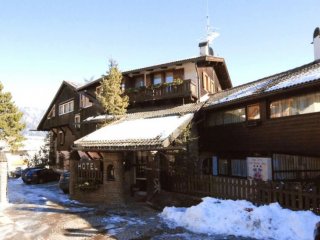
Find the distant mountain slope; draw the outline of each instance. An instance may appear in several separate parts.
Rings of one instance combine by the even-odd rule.
[[[23,116],[22,120],[26,123],[26,128],[23,132],[23,135],[26,136],[45,136],[46,134],[46,132],[42,132],[34,131],[31,130],[36,130],[39,123],[45,112],[45,110],[37,108],[31,107],[19,107],[20,111],[23,112]]]

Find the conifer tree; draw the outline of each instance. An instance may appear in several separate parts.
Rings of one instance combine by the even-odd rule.
[[[22,145],[21,143],[24,139],[24,138],[21,132],[25,127],[25,124],[21,122],[23,114],[19,110],[12,100],[12,95],[8,92],[4,92],[2,83],[0,81],[0,140],[4,140],[10,147],[11,151],[15,151]]]
[[[50,149],[50,137],[49,132],[44,139],[44,143],[40,148],[40,150],[36,153],[34,155],[30,162],[32,166],[44,167],[48,165],[50,165],[49,157]]]
[[[122,115],[126,113],[126,109],[128,105],[128,96],[125,96],[122,87],[121,89],[122,78],[122,74],[118,67],[117,63],[113,60],[109,60],[109,69],[106,76],[103,76],[103,80],[101,82],[101,89],[99,92],[95,92],[98,100],[104,109],[106,114],[113,115]]]

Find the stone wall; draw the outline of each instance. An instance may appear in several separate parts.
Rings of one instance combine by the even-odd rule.
[[[77,165],[78,161],[74,160],[70,160],[70,169],[71,173],[70,180],[70,198],[77,200],[84,202],[97,203],[103,203],[107,205],[117,206],[126,204],[126,200],[127,201],[130,194],[130,177],[131,173],[127,173],[125,174],[123,166],[123,153],[102,153],[103,157],[103,183],[98,189],[92,190],[80,190],[77,186]],[[108,176],[108,166],[113,165],[114,180]]]

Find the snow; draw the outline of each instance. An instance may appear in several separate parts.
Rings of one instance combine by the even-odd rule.
[[[282,74],[259,81],[256,83],[249,84],[247,87],[244,86],[238,90],[236,90],[225,97],[214,101],[209,105],[213,105],[246,97],[259,93],[265,93],[286,88],[305,83],[320,79],[320,67],[308,68],[304,73],[303,71],[293,74]],[[276,80],[277,82],[279,78],[280,82],[273,85]]]
[[[267,89],[266,92],[268,92],[285,88],[300,84],[305,83],[319,79],[320,79],[320,68],[315,68],[317,69],[311,69],[305,73],[298,75],[294,75],[290,77],[286,80],[275,85]]]
[[[171,135],[176,129],[186,122],[191,120],[194,114],[190,113],[182,116],[169,116],[165,117],[151,118],[132,120],[128,120],[106,126],[86,136],[75,142],[75,144],[85,141],[118,141],[143,139],[155,139],[160,140],[165,139]]]
[[[225,97],[213,102],[212,104],[216,104],[234,100],[238,99],[252,95],[256,92],[264,88],[269,84],[271,80],[269,79],[266,80],[258,83],[239,90]]]
[[[234,235],[240,237],[249,237],[259,239],[294,240],[313,240],[313,234],[316,223],[320,221],[320,217],[309,211],[294,211],[282,208],[278,203],[274,203],[258,207],[247,201],[243,200],[223,200],[207,197],[202,199],[201,204],[187,208],[166,207],[160,215],[167,222],[170,227],[174,228],[178,226],[184,227],[193,232],[209,234]]]
[[[84,122],[96,121],[103,120],[112,120],[116,117],[112,115],[98,115],[100,116],[96,116],[94,117],[92,116],[85,119]]]

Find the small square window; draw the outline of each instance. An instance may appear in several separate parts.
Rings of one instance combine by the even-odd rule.
[[[253,104],[255,105],[251,105],[247,107],[247,116],[248,120],[256,120],[260,119],[260,105],[258,104]]]

